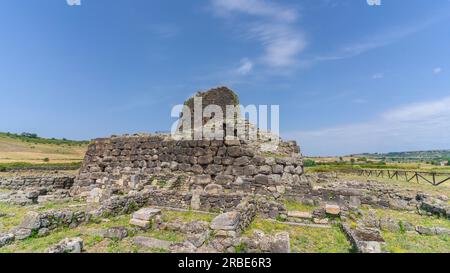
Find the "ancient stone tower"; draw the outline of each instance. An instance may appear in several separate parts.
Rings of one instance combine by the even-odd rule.
[[[278,198],[288,192],[290,193],[302,191],[310,186],[302,180],[303,163],[299,148],[294,141],[287,142],[281,141],[275,153],[268,153],[260,149],[257,143],[240,139],[228,140],[175,140],[169,135],[156,134],[150,135],[117,136],[93,140],[89,146],[79,174],[72,189],[72,194],[88,198],[94,201],[100,201],[111,196],[144,191],[150,191],[149,199],[158,204],[188,208],[213,208],[233,205],[246,196],[262,195],[267,197]],[[201,94],[206,102],[223,106],[238,103],[238,98],[230,89],[222,87]],[[190,99],[185,104],[191,104]]]
[[[203,126],[207,124],[212,118],[218,114],[214,112],[209,114],[203,115],[203,112],[206,112],[208,107],[212,105],[219,106],[222,113],[223,122],[220,122],[212,126],[220,126],[226,136],[226,130],[233,130],[230,135],[235,135],[235,129],[238,119],[240,119],[239,104],[239,100],[237,95],[233,91],[226,87],[218,87],[205,92],[199,92],[184,102],[184,105],[188,107],[190,111],[186,113],[181,113],[180,118],[180,122],[178,128],[180,132],[186,129],[191,129],[191,134],[186,135],[194,139],[194,129],[196,111],[200,112],[201,118],[201,125]],[[232,117],[227,117],[227,111],[230,106],[232,107],[236,107],[236,113],[234,113]],[[194,104],[195,100],[194,98],[201,98],[201,111],[199,111]],[[185,128],[185,120],[189,120],[189,128]]]

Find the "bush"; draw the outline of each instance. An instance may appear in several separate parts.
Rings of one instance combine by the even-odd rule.
[[[304,162],[304,167],[311,167],[316,166],[316,162],[313,160],[309,159],[305,159]]]

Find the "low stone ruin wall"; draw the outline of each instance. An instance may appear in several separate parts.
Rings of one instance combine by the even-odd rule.
[[[412,211],[417,209],[417,205],[420,203],[417,199],[417,192],[415,191],[402,189],[397,187],[374,181],[368,181],[364,182],[356,181],[337,180],[337,181],[313,187],[310,191],[300,192],[290,192],[285,195],[285,198],[300,201],[309,204],[320,205],[326,203],[336,203],[343,207],[354,208],[363,205],[368,205],[380,208],[387,208],[399,210],[407,210]]]
[[[157,190],[149,191],[144,190],[140,192],[135,192],[125,195],[116,195],[102,202],[98,210],[98,214],[111,215],[115,215],[128,214],[142,207],[147,206],[170,207],[184,209],[192,209],[191,204],[192,193],[181,193],[174,191]],[[255,197],[252,199],[240,194],[227,194],[219,195],[211,194],[209,195],[202,195],[201,199],[200,210],[204,211],[217,213],[235,210],[244,199],[249,200],[261,217],[268,218],[276,218],[282,215],[287,215],[286,207],[278,202],[268,200],[262,196]]]
[[[131,190],[139,190],[148,185],[161,185],[169,189],[183,190],[188,191],[195,187],[204,187],[209,184],[216,184],[221,186],[226,190],[241,191],[249,193],[274,195],[278,197],[293,185],[300,182],[300,177],[303,173],[303,163],[297,146],[297,153],[289,157],[268,157],[258,153],[251,145],[242,140],[220,141],[197,140],[189,141],[185,140],[177,141],[163,135],[147,135],[143,136],[115,137],[95,140],[89,147],[79,175],[75,183],[73,191],[74,195],[97,188],[109,189],[114,192],[127,192]]]
[[[24,190],[32,188],[41,188],[64,189],[70,189],[74,182],[76,176],[68,175],[47,175],[43,176],[18,176],[12,177],[0,178],[0,188],[10,190]]]

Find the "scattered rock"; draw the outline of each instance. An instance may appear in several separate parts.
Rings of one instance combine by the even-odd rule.
[[[137,236],[133,238],[133,241],[136,246],[144,248],[150,248],[163,249],[168,250],[172,243],[168,241],[161,240],[149,237]]]
[[[132,218],[129,223],[130,225],[139,227],[143,229],[147,229],[150,228],[150,222],[148,221],[136,219]]]
[[[10,244],[14,241],[15,237],[15,235],[11,233],[0,233],[0,248],[6,245]]]
[[[32,236],[32,230],[24,228],[16,228],[18,229],[14,230],[15,239],[18,240],[24,240]]]
[[[50,231],[48,228],[41,228],[40,230],[39,228],[38,235],[37,233],[38,237],[44,237],[48,235],[49,235]]]
[[[81,238],[77,237],[75,238],[66,238],[58,243],[58,244],[48,249],[47,253],[81,253],[83,249],[83,241]]]
[[[233,211],[221,214],[212,220],[211,225],[211,229],[216,230],[236,230],[239,223],[240,218],[240,214],[236,211]]]
[[[215,184],[210,184],[205,187],[204,192],[208,194],[219,194],[223,193],[223,187],[221,185]]]
[[[271,252],[274,253],[290,253],[290,240],[289,233],[287,232],[282,232],[275,234],[274,239],[271,245]]]
[[[20,225],[21,228],[23,228],[31,230],[39,229],[41,225],[40,221],[40,217],[39,213],[31,211],[29,211],[25,216],[21,224]]]
[[[340,214],[341,210],[339,206],[338,205],[326,204],[325,207],[325,211],[327,214],[336,216]]]
[[[312,219],[312,214],[310,212],[294,211],[288,211],[288,217],[298,218],[305,219]]]
[[[380,226],[381,230],[383,230],[391,232],[396,232],[400,231],[400,227],[399,222],[393,219],[389,218],[382,218],[380,221]]]
[[[124,227],[111,227],[113,228],[108,228],[108,229],[104,231],[103,236],[105,238],[116,240],[121,240],[128,236],[128,230]]]
[[[160,209],[152,208],[142,208],[134,213],[133,215],[133,219],[136,219],[145,221],[149,221],[154,218],[154,216],[162,214]]]
[[[358,252],[363,253],[381,253],[381,243],[384,243],[384,239],[382,238],[379,230],[377,229],[361,227],[357,227],[356,229],[352,229],[349,225],[344,223],[342,224],[342,228],[349,240]]]

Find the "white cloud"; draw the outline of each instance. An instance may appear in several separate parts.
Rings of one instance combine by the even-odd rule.
[[[339,48],[334,52],[330,54],[327,54],[316,57],[313,61],[329,61],[338,60],[355,57],[370,51],[384,47],[395,43],[409,36],[419,32],[436,23],[441,18],[437,17],[433,17],[422,22],[410,25],[394,27],[388,30],[384,30],[377,33],[373,33],[361,40],[343,46]]]
[[[253,63],[247,58],[245,58],[241,60],[241,64],[237,70],[237,73],[243,75],[245,75],[251,72],[253,68]]]
[[[298,29],[295,24],[299,16],[296,9],[283,6],[274,2],[259,0],[211,0],[215,13],[229,20],[234,15],[244,15],[251,19],[251,23],[244,23],[240,25],[240,29],[246,38],[259,41],[264,51],[264,55],[260,58],[261,62],[272,68],[288,68],[296,64],[298,56],[302,50],[306,47],[306,39]]]
[[[415,150],[439,149],[450,148],[450,96],[439,100],[420,103],[403,106],[383,113],[376,119],[362,123],[358,123],[315,130],[290,133],[285,135],[288,137],[297,139],[304,150],[305,154],[318,155],[340,155],[367,152],[381,152]]]
[[[283,21],[295,21],[298,17],[297,11],[293,9],[287,8],[271,2],[260,0],[212,0],[213,5],[215,9],[216,13],[223,15],[227,15],[231,12],[238,12],[256,16],[267,17]]]
[[[422,120],[431,118],[438,117],[443,114],[450,114],[450,97],[439,100],[430,102],[423,103],[419,103],[398,108],[387,112],[382,115],[386,120],[393,121],[407,121]]]
[[[292,28],[290,25],[280,24],[272,24],[268,23],[266,24],[262,24],[255,26],[250,29],[250,36],[258,39],[262,44],[264,46],[265,54],[262,58],[263,61],[270,66],[275,67],[287,67],[295,64],[299,53],[306,47],[306,42],[303,36]]]
[[[433,69],[433,73],[436,74],[438,74],[442,72],[442,68],[441,67],[437,67]]]
[[[375,80],[384,78],[384,73],[377,73],[372,75],[372,79],[374,79]]]

